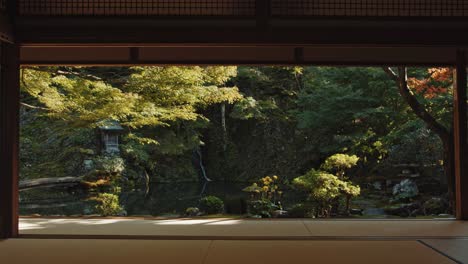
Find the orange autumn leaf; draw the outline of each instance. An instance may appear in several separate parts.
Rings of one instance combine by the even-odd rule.
[[[427,99],[432,99],[442,94],[446,94],[448,91],[448,87],[452,84],[453,80],[453,70],[450,68],[429,68],[428,71],[428,77],[423,79],[413,78],[408,78],[408,84],[412,90],[421,95]]]

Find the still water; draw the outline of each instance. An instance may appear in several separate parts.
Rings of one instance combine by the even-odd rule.
[[[148,192],[142,191],[122,192],[120,195],[120,203],[124,208],[128,216],[151,216],[174,217],[182,217],[187,207],[198,207],[200,198],[213,195],[219,197],[224,201],[227,214],[245,214],[245,201],[249,198],[249,194],[241,190],[250,184],[246,183],[206,182],[208,183],[179,183],[163,184],[155,183],[151,185]],[[25,190],[20,193],[20,215],[64,216],[93,215],[94,211],[95,202],[88,200],[94,195],[75,189],[51,188],[45,189]],[[283,206],[289,206],[301,201],[305,198],[295,192],[290,191],[286,191],[282,200]]]

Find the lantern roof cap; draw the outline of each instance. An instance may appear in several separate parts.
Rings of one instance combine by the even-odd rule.
[[[124,129],[117,120],[104,120],[98,123],[98,127],[100,130],[107,131],[120,131],[124,130]]]

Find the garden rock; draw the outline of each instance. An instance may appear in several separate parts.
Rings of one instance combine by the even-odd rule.
[[[436,197],[434,197],[424,202],[423,207],[423,211],[425,215],[438,215],[442,214],[446,212],[448,207],[448,203],[444,199]]]
[[[402,200],[412,198],[418,195],[419,194],[419,190],[417,185],[416,184],[416,183],[409,179],[405,179],[398,184],[393,187],[393,194],[395,199],[398,200]]]
[[[273,212],[272,215],[273,218],[287,218],[289,215],[287,211],[281,210],[277,210]]]
[[[117,216],[122,217],[126,217],[127,215],[127,211],[125,210],[121,210],[117,215]]]
[[[365,210],[362,209],[350,209],[350,214],[353,215],[363,215],[363,211]]]

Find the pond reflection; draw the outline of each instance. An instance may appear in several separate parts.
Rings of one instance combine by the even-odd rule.
[[[246,214],[246,209],[245,204],[250,195],[242,191],[249,183],[205,182],[197,183],[152,183],[148,191],[142,190],[121,193],[119,198],[121,204],[126,212],[126,216],[147,216],[176,217],[183,217],[186,209],[190,207],[199,207],[200,199],[207,196],[214,196],[218,197],[224,201],[225,205],[226,214],[233,215],[241,215]],[[46,189],[26,190],[20,193],[20,215],[62,216],[61,215],[69,216],[94,215],[94,210],[95,202],[88,199],[94,194],[75,189],[50,188]],[[291,205],[303,199],[299,194],[293,192],[289,192],[283,198],[283,205]]]

